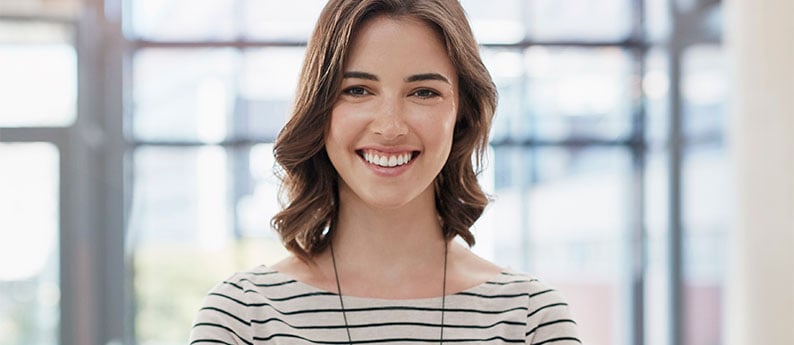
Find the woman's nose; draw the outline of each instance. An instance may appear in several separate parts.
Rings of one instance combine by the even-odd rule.
[[[394,140],[408,133],[408,126],[405,120],[404,108],[399,100],[391,99],[384,99],[379,105],[377,110],[374,113],[374,118],[371,124],[371,127],[374,133],[380,135],[386,140]]]

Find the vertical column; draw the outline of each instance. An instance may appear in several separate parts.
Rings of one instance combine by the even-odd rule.
[[[121,19],[123,0],[96,0],[97,24],[102,33],[99,49],[96,53],[99,60],[96,66],[99,75],[96,80],[101,91],[102,101],[97,104],[99,111],[96,115],[97,124],[105,134],[98,167],[103,173],[103,180],[101,185],[102,221],[98,241],[101,245],[102,270],[101,295],[102,301],[101,318],[103,322],[99,337],[103,345],[133,344],[132,325],[133,306],[126,264],[127,255],[125,251],[126,219],[129,200],[126,195],[128,170],[125,164],[126,147],[123,122],[124,102],[123,82],[125,70],[123,53],[124,51]]]
[[[121,91],[122,67],[121,24],[114,6],[122,0],[84,0],[75,38],[78,55],[78,115],[76,123],[58,141],[61,152],[61,339],[61,345],[103,345],[124,343],[125,302],[124,230],[123,167],[124,143],[122,129],[122,96]]]
[[[733,72],[731,135],[736,177],[736,215],[728,282],[727,306],[729,311],[724,334],[727,345],[754,344],[794,344],[794,22],[790,19],[794,11],[794,2],[786,0],[750,1],[730,0],[726,3],[729,17],[727,21],[726,36]]]

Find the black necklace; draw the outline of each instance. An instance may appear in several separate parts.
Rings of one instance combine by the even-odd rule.
[[[337,268],[335,258],[332,241],[330,244],[330,249],[332,257],[332,261],[335,277],[339,299],[348,339],[350,345],[352,345],[352,339],[350,334],[350,330],[343,300],[343,296],[342,292]],[[441,322],[440,327],[440,339],[439,337],[440,344],[443,344],[445,307],[446,285],[448,244],[445,244],[444,253],[443,281],[442,286]]]

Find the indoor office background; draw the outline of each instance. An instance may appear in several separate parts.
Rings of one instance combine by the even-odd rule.
[[[0,345],[93,344],[173,345],[186,343],[192,320],[207,290],[233,272],[275,262],[286,254],[268,224],[277,209],[278,180],[273,176],[272,142],[288,115],[307,38],[324,0],[0,0]],[[735,189],[727,140],[729,71],[723,40],[724,15],[720,0],[462,0],[500,94],[487,167],[480,180],[495,200],[476,227],[476,252],[502,265],[537,275],[566,294],[587,345],[727,345],[726,291]]]

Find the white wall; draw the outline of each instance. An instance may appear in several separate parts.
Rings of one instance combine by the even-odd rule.
[[[731,147],[734,157],[737,188],[732,255],[727,283],[727,311],[724,336],[726,345],[767,344],[794,344],[794,19],[794,0],[726,0],[726,40],[732,71],[732,110],[730,126]]]

